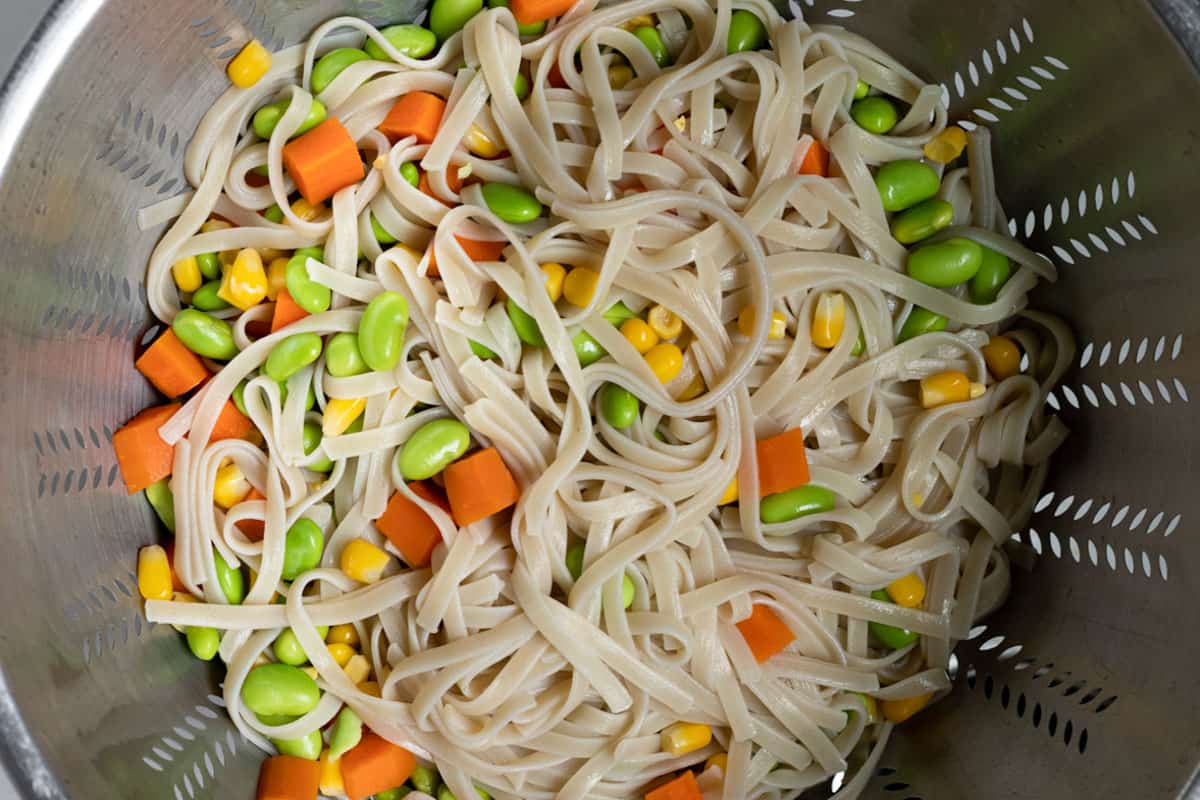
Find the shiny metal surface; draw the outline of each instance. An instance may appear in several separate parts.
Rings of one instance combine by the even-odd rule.
[[[1200,758],[1200,681],[1197,656],[1200,497],[1192,486],[1198,463],[1194,397],[1200,396],[1200,323],[1193,309],[1200,282],[1195,208],[1200,207],[1200,78],[1151,5],[1135,0],[1019,0],[1003,3],[861,0],[798,0],[794,5],[815,22],[844,24],[869,36],[945,86],[954,116],[993,123],[1003,199],[1018,233],[1058,262],[1064,279],[1038,299],[1074,321],[1082,357],[1055,398],[1075,432],[1052,474],[1049,497],[1021,538],[1044,554],[1029,571],[1018,570],[1012,600],[958,651],[958,677],[952,697],[901,730],[868,794],[873,798],[1183,797]],[[180,637],[141,618],[133,573],[135,548],[156,538],[151,510],[121,490],[108,439],[115,428],[153,398],[131,365],[134,348],[152,329],[141,282],[145,260],[160,231],[137,231],[136,209],[182,190],[181,155],[190,131],[225,84],[221,67],[250,35],[276,45],[296,42],[321,19],[345,11],[381,22],[413,18],[420,2],[262,0],[65,0],[56,5],[0,96],[0,333],[0,404],[8,424],[1,429],[5,579],[0,581],[3,753],[30,798],[250,798],[258,757],[232,732],[215,693],[220,673],[191,659]],[[1185,41],[1196,42],[1200,13],[1193,0],[1154,0]]]

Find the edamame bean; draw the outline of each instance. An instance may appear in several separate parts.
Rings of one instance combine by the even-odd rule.
[[[330,338],[325,350],[325,371],[333,377],[346,377],[361,374],[367,372],[368,368],[359,350],[358,339],[356,334],[349,332],[341,332]]]
[[[859,79],[857,82],[854,94],[854,100],[860,100],[868,96],[871,87],[863,80]]]
[[[396,243],[397,239],[390,234],[383,227],[373,213],[370,215],[370,221],[374,237],[379,244],[387,246]]]
[[[869,630],[872,635],[888,648],[893,649],[900,649],[916,642],[919,638],[919,634],[906,629],[875,622],[869,622]],[[880,589],[872,592],[871,597],[876,600],[891,603],[891,599],[886,590]]]
[[[362,738],[363,724],[361,720],[349,706],[344,706],[339,713],[330,736],[330,759],[335,760],[358,744]]]
[[[268,221],[277,224],[283,223],[284,215],[282,210],[278,204],[273,204],[268,208],[262,212],[262,216]]]
[[[284,629],[277,637],[273,645],[273,650],[277,661],[284,664],[295,666],[300,666],[307,663],[308,659],[293,630],[289,627]]]
[[[485,360],[496,359],[499,355],[489,348],[481,343],[474,340],[469,340],[469,346],[473,354],[479,358]]]
[[[320,700],[320,691],[315,681],[298,667],[286,664],[270,663],[260,665],[251,669],[244,680],[241,692],[243,701],[249,710],[259,715],[285,715],[297,718],[311,711]]]
[[[398,787],[394,787],[390,789],[375,793],[374,800],[402,800],[410,794],[413,790],[405,785]]]
[[[543,206],[531,193],[520,187],[502,183],[485,183],[482,187],[483,197],[489,209],[501,219],[512,224],[519,224],[534,220],[542,214]]]
[[[284,561],[281,578],[288,581],[294,580],[306,571],[313,569],[320,563],[324,545],[323,533],[319,525],[309,518],[302,517],[292,524],[286,533]]]
[[[777,523],[790,521],[803,516],[829,511],[834,508],[836,500],[834,493],[826,488],[810,484],[806,484],[787,491],[770,495],[762,499],[760,506],[760,518],[763,523]]]
[[[545,347],[545,340],[535,319],[516,304],[510,297],[506,303],[506,310],[518,336],[524,343],[534,347]]]
[[[215,628],[203,626],[188,626],[186,634],[187,644],[193,655],[203,661],[211,661],[217,653],[220,645],[220,634]]]
[[[145,489],[145,495],[159,519],[170,532],[175,532],[175,518],[173,496],[168,482],[165,478],[152,484]]]
[[[232,391],[231,396],[236,408],[244,415],[248,415],[245,403],[244,394],[247,383],[248,382],[242,379]]]
[[[323,741],[320,729],[316,729],[298,738],[282,740],[278,739],[271,740],[281,755],[285,755],[314,761],[319,760],[323,745]]]
[[[636,587],[633,581],[628,574],[624,574],[622,582],[622,599],[623,607],[627,609],[631,607],[636,595]]]
[[[616,429],[624,429],[636,422],[640,412],[640,404],[638,398],[634,394],[623,387],[613,383],[606,383],[600,392],[600,407],[605,420]]]
[[[221,276],[221,264],[217,253],[204,253],[196,256],[197,260],[197,264],[203,276],[209,280],[219,279]]]
[[[220,552],[214,549],[213,553],[217,580],[223,594],[230,605],[238,605],[243,602],[245,595],[245,584],[244,577],[240,564],[232,565],[225,561]]]
[[[518,100],[522,101],[527,98],[530,88],[528,78],[522,73],[518,72],[514,79],[513,86],[514,93]]]
[[[255,114],[253,118],[253,128],[256,134],[260,139],[269,140],[279,121],[290,106],[291,100],[285,99],[262,107]],[[315,127],[324,121],[327,115],[327,110],[324,104],[314,98],[311,103],[308,114],[294,133],[291,138],[301,135]]]
[[[452,792],[449,787],[443,784],[438,789],[437,796],[437,800],[457,800],[456,796]],[[478,786],[473,787],[481,800],[491,800],[490,794]]]
[[[983,258],[982,248],[974,241],[964,238],[952,238],[938,243],[925,245],[912,251],[907,259],[907,271],[910,277],[927,285],[939,288],[949,288],[970,280],[979,272]]]
[[[982,254],[982,262],[978,271],[971,280],[969,291],[972,302],[978,304],[989,304],[995,302],[1001,290],[1011,276],[1011,267],[1009,259],[1001,253],[986,247],[981,246]]]
[[[306,422],[303,429],[302,440],[305,455],[311,455],[321,443],[323,436],[321,427],[315,423]],[[308,469],[317,472],[326,473],[330,471],[333,465],[331,460],[327,455],[308,465]]]
[[[201,311],[215,311],[228,308],[229,304],[217,294],[221,284],[221,280],[213,280],[205,283],[192,294],[191,305]]]
[[[427,794],[433,794],[440,780],[440,776],[434,768],[423,765],[417,765],[410,777],[409,780],[416,789]]]
[[[732,12],[727,40],[727,53],[731,54],[739,52],[758,50],[767,42],[767,30],[762,21],[752,12],[742,9],[737,9]]]
[[[414,187],[418,187],[420,182],[420,171],[414,162],[404,162],[399,169],[401,175],[408,183]]]
[[[234,341],[232,328],[228,322],[215,318],[196,309],[183,309],[176,316],[172,324],[172,330],[185,346],[198,355],[217,360],[229,360],[237,355],[238,349]]]
[[[322,348],[322,340],[319,334],[309,332],[289,336],[275,346],[269,355],[263,367],[263,372],[277,382],[283,382],[319,358]]]
[[[431,5],[428,25],[439,41],[443,42],[462,29],[475,14],[482,10],[483,0],[435,0]]]
[[[306,384],[305,411],[311,411],[315,406],[315,393],[311,381]],[[280,403],[281,407],[287,402],[288,392],[286,381],[278,383],[280,394]]]
[[[572,344],[581,367],[586,367],[606,356],[607,352],[596,339],[584,330],[580,330],[572,339]]]
[[[470,443],[470,432],[466,425],[455,419],[438,419],[424,425],[412,434],[397,455],[400,472],[406,480],[423,480],[438,474],[447,466],[465,453]]]
[[[408,306],[404,296],[396,292],[384,291],[371,300],[360,319],[358,333],[358,347],[364,361],[371,370],[388,371],[395,368],[401,357],[408,318]]]
[[[547,21],[523,25],[518,23],[517,27],[519,36],[523,37],[536,36],[540,36],[545,30],[547,26]],[[509,0],[488,0],[488,5],[491,8],[504,7],[509,7]],[[426,793],[433,794],[432,789]]]
[[[950,225],[953,220],[954,210],[951,203],[935,198],[925,201],[899,214],[892,220],[891,230],[897,241],[907,245],[922,241]]]
[[[423,58],[433,52],[437,45],[437,36],[427,28],[411,24],[401,24],[384,28],[379,31],[393,48],[397,50],[401,55],[416,59]],[[392,60],[380,45],[372,39],[367,39],[363,50],[374,60],[388,61]]]
[[[617,301],[604,312],[603,316],[609,323],[617,327],[627,320],[638,317],[637,314],[626,306],[623,301]]]
[[[575,580],[578,580],[582,573],[585,548],[584,543],[575,543],[568,548],[565,555],[565,561],[568,571]]]
[[[885,210],[889,212],[898,212],[906,210],[935,196],[940,188],[940,180],[936,172],[924,162],[909,160],[900,160],[883,165],[878,171],[875,180]]]
[[[338,48],[327,53],[318,60],[313,68],[311,76],[311,89],[314,94],[319,94],[324,91],[335,78],[348,67],[355,63],[370,59],[369,55],[364,51],[356,48]]]
[[[633,31],[633,35],[645,46],[658,66],[662,68],[670,65],[671,59],[669,52],[658,30],[651,26],[640,26]]]
[[[899,113],[895,105],[887,98],[880,96],[868,96],[854,102],[851,107],[851,116],[860,127],[874,134],[883,135],[891,131],[899,121]]]
[[[945,317],[918,306],[914,306],[902,327],[897,339],[898,344],[904,342],[921,335],[945,330],[949,320]]]
[[[326,286],[312,279],[309,275],[307,264],[309,257],[320,259],[309,252],[298,253],[288,261],[285,271],[285,282],[288,293],[299,307],[311,314],[324,312],[329,309],[331,304],[331,290]]]

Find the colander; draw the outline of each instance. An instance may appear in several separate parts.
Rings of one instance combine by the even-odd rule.
[[[839,24],[868,36],[941,86],[954,118],[991,126],[996,135],[997,173],[1012,232],[1055,261],[1063,277],[1035,302],[1070,319],[1081,341],[1076,367],[1048,400],[1073,428],[1029,527],[1013,534],[1040,556],[1016,569],[1011,600],[957,647],[951,696],[899,729],[866,796],[876,800],[1026,798],[1200,798],[1200,674],[1196,663],[1200,622],[1196,422],[1191,397],[1200,392],[1200,217],[1200,9],[1195,0],[965,0],[792,0],[790,10],[817,24]],[[110,445],[111,431],[154,399],[131,357],[158,329],[145,308],[144,265],[161,230],[138,231],[136,210],[185,190],[181,157],[191,131],[227,83],[222,68],[251,36],[275,48],[299,42],[323,19],[346,12],[380,23],[414,19],[422,10],[417,0],[63,0],[55,4],[0,92],[0,366],[0,482],[4,497],[0,709],[5,759],[25,795],[36,798],[251,798],[260,755],[228,723],[218,694],[219,669],[197,662],[171,627],[150,625],[141,614],[133,571],[136,548],[156,539],[154,516],[142,498],[125,496]]]

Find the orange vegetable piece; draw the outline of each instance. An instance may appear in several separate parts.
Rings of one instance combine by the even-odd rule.
[[[257,800],[317,800],[321,769],[320,762],[286,755],[268,757],[261,765],[256,796]]]
[[[494,514],[515,504],[520,499],[520,489],[496,448],[486,448],[450,464],[444,471],[445,484],[455,522],[460,526],[465,526]]]
[[[350,800],[362,800],[375,793],[399,786],[407,780],[415,769],[416,762],[411,753],[368,730],[363,736],[359,744],[344,754],[340,759],[344,789]]]
[[[512,12],[518,23],[522,25],[530,25],[564,15],[574,4],[574,0],[513,0],[511,7]]]
[[[129,495],[144,490],[147,486],[171,475],[173,467],[174,446],[168,444],[159,437],[158,430],[181,406],[179,402],[147,409],[141,412],[113,435],[112,442],[118,464]]]
[[[419,179],[418,186],[419,191],[434,199],[447,205],[450,205],[450,201],[439,196],[432,188],[427,173],[422,172]],[[462,182],[458,175],[457,167],[452,163],[446,173],[446,181],[448,188],[456,193],[460,192],[462,187]]]
[[[456,235],[455,238],[470,258],[474,261],[500,261],[504,248],[509,244],[505,241],[482,241],[465,239]],[[437,275],[436,253],[431,249],[430,254],[429,270],[431,274]]]
[[[827,178],[830,158],[830,154],[820,141],[814,139],[805,154],[799,168],[799,175],[816,175]]]
[[[400,97],[377,128],[391,141],[395,142],[407,136],[414,135],[422,145],[431,143],[440,125],[446,106],[446,101],[437,95],[422,91],[412,91]]]
[[[694,775],[691,771],[685,771],[671,781],[645,794],[645,800],[702,800],[702,795]]]
[[[756,450],[757,454],[759,493],[760,497],[789,490],[808,483],[811,479],[804,443],[804,435],[801,429],[795,428],[773,437],[758,441]]]
[[[556,59],[548,72],[547,79],[551,87],[556,88],[566,88],[567,86]]]
[[[749,617],[736,624],[757,661],[761,663],[783,650],[795,637],[790,629],[768,606],[755,604]]]
[[[240,412],[231,399],[226,401],[214,425],[210,440],[215,442],[226,439],[243,438],[253,429],[253,423],[248,417]]]
[[[135,362],[135,366],[160,392],[172,399],[186,393],[204,381],[210,374],[199,357],[185,346],[169,327]]]
[[[309,315],[307,311],[297,305],[286,288],[280,288],[277,295],[270,330],[271,334]]]
[[[419,506],[397,491],[391,497],[384,513],[376,522],[376,526],[399,551],[406,562],[413,568],[428,566],[433,551],[442,540],[441,534],[433,521]],[[408,487],[421,498],[439,505],[449,513],[450,509],[445,499],[420,481],[408,482]]]
[[[236,527],[251,541],[262,541],[265,534],[265,521],[256,519],[245,519],[236,523]],[[253,500],[264,500],[267,498],[255,488],[251,487],[250,491],[243,500],[243,502]]]
[[[331,117],[316,127],[285,145],[283,149],[284,164],[305,200],[314,205],[323,202],[340,190],[365,178],[365,170],[355,141],[338,119]]]

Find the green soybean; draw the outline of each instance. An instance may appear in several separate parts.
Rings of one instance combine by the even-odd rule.
[[[196,256],[198,266],[203,276],[209,280],[217,279],[221,277],[221,265],[217,253],[204,253]]]
[[[298,738],[282,740],[278,739],[271,740],[281,755],[285,755],[314,761],[319,760],[323,745],[323,741],[320,729],[316,729]]]
[[[919,634],[906,629],[875,622],[869,622],[868,628],[870,633],[883,644],[890,649],[900,649],[916,642],[919,638]],[[881,589],[871,592],[871,597],[876,600],[893,603],[886,590]]]
[[[437,796],[437,800],[457,800],[456,796],[452,792],[449,787],[443,784],[438,789]],[[481,800],[491,800],[490,794],[478,786],[473,787]]]
[[[241,692],[242,699],[248,709],[259,715],[284,715],[299,717],[314,709],[320,699],[320,691],[316,683],[311,677],[296,666],[276,663],[261,664],[251,669],[244,680]]]
[[[637,314],[626,306],[623,301],[617,301],[605,311],[603,315],[606,320],[615,327],[619,327],[623,322],[629,319],[638,318]]]
[[[899,113],[894,103],[882,96],[868,96],[853,103],[851,107],[851,116],[860,127],[869,132],[880,135],[890,132],[897,124],[899,120]]]
[[[974,241],[964,238],[952,238],[938,243],[924,245],[911,252],[907,261],[907,271],[910,277],[927,285],[939,288],[947,288],[956,286],[972,279],[979,272],[983,259],[982,248]]]
[[[263,372],[277,382],[283,382],[318,359],[322,350],[322,340],[319,334],[308,332],[289,336],[275,346],[269,355],[263,367]]]
[[[651,26],[640,26],[633,31],[633,35],[647,48],[659,68],[669,66],[671,62],[670,54],[658,30]]]
[[[173,497],[168,480],[165,478],[152,484],[145,489],[145,495],[156,514],[165,527],[173,533],[175,530],[175,518]]]
[[[929,166],[923,162],[911,160],[900,160],[883,165],[878,171],[875,180],[885,211],[896,212],[904,211],[935,196],[940,188],[940,180],[936,172]]]
[[[319,94],[324,91],[335,78],[348,67],[355,63],[370,59],[369,55],[364,51],[356,48],[338,48],[327,53],[318,60],[312,69],[311,80],[311,86],[313,94]]]
[[[582,573],[585,548],[584,543],[575,543],[568,548],[565,555],[565,563],[568,571],[575,580],[578,580]]]
[[[358,335],[358,346],[364,361],[371,370],[388,371],[395,368],[401,357],[408,318],[408,306],[404,296],[396,292],[384,291],[370,301],[359,322]]]
[[[534,318],[518,306],[510,297],[506,303],[506,310],[518,336],[524,343],[534,347],[543,347],[546,343],[538,325]]]
[[[414,162],[404,162],[399,169],[401,175],[408,183],[414,187],[418,187],[420,180],[420,171]]]
[[[325,349],[325,368],[327,373],[334,377],[347,377],[364,373],[369,371],[359,349],[357,334],[349,332],[341,332],[331,337]]]
[[[850,354],[855,357],[859,356],[864,352],[866,347],[864,335],[860,327],[860,330],[854,346]]]
[[[291,99],[285,99],[262,107],[254,115],[252,125],[256,134],[260,139],[269,140],[283,115],[288,109],[291,103]],[[324,104],[314,98],[311,103],[308,113],[297,130],[292,134],[293,138],[303,134],[325,121],[327,114],[327,110]]]
[[[423,765],[417,765],[410,777],[409,780],[416,789],[427,794],[433,794],[440,780],[440,776],[434,768]]]
[[[388,232],[379,222],[373,213],[369,216],[373,234],[377,242],[382,245],[390,245],[396,243],[397,239]]]
[[[315,423],[305,422],[303,429],[302,439],[304,455],[311,455],[320,445],[323,438],[323,433],[321,427]],[[327,454],[314,463],[309,464],[307,468],[315,472],[326,473],[332,469],[333,464]]]
[[[307,663],[308,659],[293,630],[289,627],[283,630],[277,637],[273,645],[273,651],[278,662],[289,665],[300,666]]]
[[[543,206],[531,193],[520,187],[502,183],[485,183],[482,187],[483,197],[489,209],[498,217],[506,222],[517,224],[528,222],[537,218],[542,214]]]
[[[455,419],[438,419],[425,424],[412,434],[398,454],[397,459],[401,473],[406,480],[423,480],[434,476],[465,453],[470,443],[470,432],[466,425]]]
[[[361,720],[349,706],[344,706],[339,713],[332,730],[330,740],[330,759],[335,760],[358,744],[362,739],[363,724]]]
[[[240,565],[230,565],[222,556],[215,548],[213,552],[217,581],[229,605],[238,605],[243,602],[245,595],[245,581]]]
[[[951,203],[934,198],[925,201],[899,214],[892,220],[891,231],[896,240],[905,245],[914,244],[927,238],[950,225],[953,220],[954,210]]]
[[[540,22],[523,25],[518,23],[517,27],[519,36],[525,37],[532,36],[540,36],[545,30],[547,26],[547,21],[540,21]],[[509,0],[488,0],[488,5],[491,8],[504,7],[509,7]],[[432,788],[426,793],[433,794]]]
[[[622,581],[622,599],[623,607],[627,609],[631,607],[636,595],[636,587],[633,581],[628,574],[624,574]]]
[[[376,792],[373,796],[375,800],[402,800],[410,794],[413,790],[406,786],[402,786],[393,788],[380,792]]]
[[[767,31],[763,22],[752,12],[742,9],[737,9],[732,12],[727,40],[727,53],[731,54],[739,52],[757,50],[763,47],[767,40]]]
[[[1001,253],[986,247],[982,247],[982,263],[977,273],[971,280],[969,291],[972,302],[978,304],[989,304],[995,302],[1001,290],[1011,276],[1011,267],[1009,259]]]
[[[474,15],[482,10],[483,0],[434,0],[430,9],[428,26],[442,43],[454,34],[461,30]]]
[[[324,542],[323,533],[319,525],[309,518],[303,517],[294,522],[286,532],[284,561],[282,571],[283,580],[294,580],[305,572],[318,566],[323,552]]]
[[[518,72],[514,78],[513,87],[514,93],[518,100],[522,101],[528,97],[530,89],[529,79],[522,73]]]
[[[217,654],[221,639],[220,634],[215,628],[203,626],[188,626],[186,630],[186,638],[188,646],[194,656],[203,661],[211,661]]]
[[[233,337],[232,328],[228,322],[221,320],[195,309],[183,309],[176,315],[172,325],[172,329],[181,342],[189,349],[200,356],[218,360],[228,360],[233,358],[239,353]]]
[[[262,212],[262,216],[268,221],[277,224],[283,223],[284,215],[282,210],[278,204],[273,204],[268,208]]]
[[[384,28],[379,31],[392,47],[402,55],[411,58],[418,59],[426,57],[437,47],[437,36],[427,28],[411,24],[401,24]],[[374,60],[388,61],[392,60],[385,51],[382,46],[372,39],[368,39],[363,50]]]
[[[607,352],[596,339],[584,330],[580,330],[572,339],[572,345],[582,368],[586,367],[606,356]]]
[[[868,96],[871,87],[863,80],[859,79],[857,82],[854,94],[854,100],[860,100]]]
[[[640,413],[640,403],[636,395],[615,383],[606,383],[600,392],[600,409],[606,421],[615,428],[622,429],[629,427],[636,421]]]
[[[921,335],[945,330],[949,320],[945,317],[915,305],[902,326],[897,338],[899,344]]]
[[[213,280],[205,283],[192,294],[191,303],[194,308],[201,311],[216,311],[230,307],[228,303],[218,295],[221,284],[221,280]]]
[[[497,353],[481,343],[475,340],[469,340],[469,346],[473,354],[479,358],[485,360],[496,359],[499,357]]]
[[[311,411],[315,406],[315,394],[311,381],[306,386],[305,411]],[[286,403],[288,392],[286,381],[278,383],[280,394],[280,402],[281,406]]]
[[[770,495],[762,499],[760,506],[760,518],[763,523],[777,523],[790,521],[804,516],[833,510],[836,500],[834,493],[826,488],[810,484],[806,484],[787,491]]]
[[[311,314],[320,313],[329,309],[331,304],[331,290],[326,286],[314,280],[309,276],[307,264],[309,257],[320,259],[308,252],[298,253],[288,261],[285,271],[285,282],[288,293],[300,308]]]
[[[231,395],[236,408],[244,415],[249,415],[245,403],[244,394],[247,383],[247,380],[242,380],[234,388]]]

